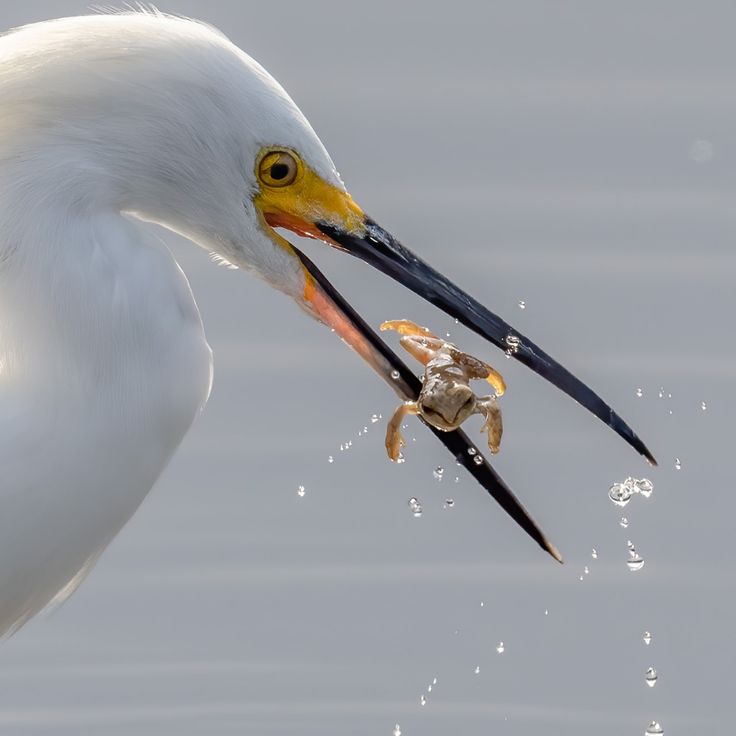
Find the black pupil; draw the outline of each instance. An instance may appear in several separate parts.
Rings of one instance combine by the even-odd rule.
[[[271,166],[270,172],[272,179],[276,180],[280,180],[285,178],[289,173],[289,165],[282,163],[276,163]]]

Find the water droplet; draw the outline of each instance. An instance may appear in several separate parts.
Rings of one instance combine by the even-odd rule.
[[[424,694],[423,693],[420,697],[420,704],[421,706],[425,706],[427,702],[427,700]]]
[[[434,677],[432,683],[432,685],[436,685],[437,683],[437,677]]]
[[[679,457],[677,458],[675,458],[675,469],[679,471],[680,470],[681,470],[682,465]]]
[[[643,396],[643,391],[641,387],[637,387],[637,388],[635,392],[636,396],[640,398]]]
[[[454,481],[454,483],[459,483],[459,476],[455,476]]]
[[[411,511],[416,519],[422,515],[422,507],[420,503],[417,498],[413,497],[408,500],[408,505]]]
[[[546,616],[548,616],[549,612],[548,609],[545,609],[544,614]]]
[[[664,732],[660,724],[656,721],[652,721],[644,733],[647,736],[661,736]]]
[[[328,456],[328,463],[333,463],[334,461],[334,459],[332,455]]]
[[[648,631],[644,631],[642,638],[644,642],[647,646],[651,643],[652,639],[652,634]]]
[[[526,304],[525,301],[521,300],[518,303],[519,308],[523,310],[526,308]]]
[[[374,413],[371,417],[371,423],[374,423],[378,422],[382,415]]]
[[[394,736],[401,736],[402,732],[401,731],[400,724],[396,723],[392,733],[393,735]]]
[[[579,581],[583,582],[582,581],[584,580],[584,576],[582,575],[579,576]]]
[[[451,509],[453,508],[455,503],[453,498],[447,498],[444,503],[443,507],[446,509]]]
[[[643,478],[635,480],[635,486],[637,490],[643,497],[648,499],[652,494],[654,487],[652,482],[649,479]]]
[[[627,517],[623,516],[622,516],[619,522],[620,526],[624,528],[627,528],[629,524],[629,521]]]
[[[476,675],[480,673],[480,666],[476,666],[474,670],[474,672]]]
[[[506,355],[509,356],[516,354],[519,350],[521,346],[521,340],[518,336],[514,335],[506,335],[505,341],[507,346]]]
[[[483,463],[483,459],[481,455],[475,455],[475,458],[474,456],[473,460],[476,465],[480,465]]]
[[[593,559],[597,559],[598,558],[598,554],[596,549],[592,547],[591,556]]]
[[[297,493],[299,497],[303,497],[305,494],[305,486],[303,485],[299,485],[297,489]]]
[[[588,575],[589,573],[589,568],[586,564],[583,571],[585,575]]]
[[[626,564],[630,571],[638,571],[642,569],[644,565],[644,560],[638,554],[635,550],[632,550]]]
[[[658,673],[654,667],[649,667],[646,671],[645,676],[645,680],[647,685],[652,688],[656,685],[658,678]]]
[[[496,647],[496,651],[500,654],[504,653],[505,649],[504,642],[500,641]]]
[[[702,401],[701,404],[701,409],[704,411],[706,411],[707,407],[707,405],[705,401]]]
[[[480,603],[480,607],[484,607],[484,601],[481,601]]]
[[[658,393],[658,396],[660,399],[664,397],[664,389],[661,387]]]
[[[634,492],[630,484],[626,482],[622,483],[615,483],[610,487],[608,495],[612,502],[619,507],[623,507],[628,504]]]
[[[476,455],[477,451],[474,447],[469,447],[467,451],[468,454],[472,456],[475,455]]]
[[[437,481],[442,481],[444,473],[444,469],[442,466],[438,466],[433,472],[433,475]]]
[[[400,376],[400,374],[398,370],[392,370],[390,375],[393,380],[398,380]]]

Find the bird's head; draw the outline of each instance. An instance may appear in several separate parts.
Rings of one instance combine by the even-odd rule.
[[[159,14],[126,14],[65,19],[31,26],[4,37],[0,53],[0,83],[4,92],[0,112],[0,159],[34,164],[37,177],[49,182],[55,197],[66,197],[65,210],[97,206],[129,212],[178,232],[241,268],[253,272],[296,300],[303,309],[330,326],[384,377],[401,396],[416,397],[419,381],[338,293],[311,260],[277,231],[284,230],[314,238],[363,260],[405,286],[513,356],[587,407],[654,463],[653,457],[632,430],[603,400],[537,346],[399,243],[363,211],[347,192],[324,146],[288,94],[261,66],[215,30],[202,24]],[[542,545],[546,541],[501,481],[483,464],[483,483]],[[443,440],[456,456],[467,461],[468,439],[454,431]],[[16,191],[23,191],[23,182],[15,182]]]
[[[107,197],[116,206],[175,230],[290,295],[303,309],[332,328],[404,396],[415,395],[408,370],[334,288],[311,260],[276,230],[285,230],[314,238],[369,263],[510,354],[591,410],[652,462],[653,457],[627,424],[595,393],[524,336],[414,254],[366,214],[346,190],[327,151],[298,107],[267,71],[215,29],[203,24],[154,12],[75,18],[41,24],[16,34],[15,42],[35,49],[28,67],[33,83],[19,75],[20,98],[33,89],[41,102],[34,108],[54,117],[39,125],[48,141],[52,129],[63,143],[56,150],[65,150],[71,140],[74,157],[65,162],[64,174],[72,191],[72,160],[87,183],[91,172],[104,172],[94,196]]]

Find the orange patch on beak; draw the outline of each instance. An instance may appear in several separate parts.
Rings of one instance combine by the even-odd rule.
[[[325,241],[330,240],[330,245],[338,245],[323,235],[314,224],[306,221],[296,216],[281,212],[276,213],[264,213],[264,220],[273,228],[280,227],[290,230],[298,235],[311,238]]]

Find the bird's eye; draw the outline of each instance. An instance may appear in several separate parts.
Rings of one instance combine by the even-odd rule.
[[[259,178],[261,182],[270,187],[283,187],[292,184],[296,178],[298,173],[298,167],[296,159],[291,153],[284,151],[272,151],[264,156],[259,165],[258,172]]]

